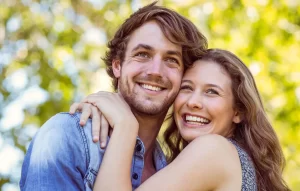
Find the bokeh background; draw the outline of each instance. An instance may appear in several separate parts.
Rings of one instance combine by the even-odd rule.
[[[70,104],[81,99],[85,95],[101,90],[111,90],[110,80],[105,73],[104,64],[101,59],[104,55],[106,48],[106,44],[123,21],[134,11],[150,2],[145,0],[130,1],[126,0],[25,0],[0,0],[0,139],[0,190],[7,191],[19,190],[18,186],[23,158],[30,141],[41,125],[54,114],[61,111],[68,111]],[[285,179],[293,190],[300,190],[300,97],[300,0],[216,0],[212,1],[196,0],[161,0],[157,3],[175,10],[190,19],[209,40],[209,47],[217,47],[230,50],[239,56],[247,65],[255,77],[259,89],[263,98],[268,115],[279,137],[287,162],[284,174]]]

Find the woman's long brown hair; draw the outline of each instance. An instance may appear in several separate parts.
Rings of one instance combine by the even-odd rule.
[[[207,53],[198,60],[212,61],[220,65],[229,75],[232,81],[232,90],[234,97],[234,106],[243,115],[243,121],[237,125],[234,131],[233,139],[249,154],[254,164],[256,172],[258,191],[288,191],[290,190],[283,179],[282,175],[283,169],[285,165],[285,161],[279,141],[275,132],[267,117],[258,91],[253,77],[251,73],[244,63],[237,57],[229,51],[217,49],[208,49]],[[164,134],[164,140],[167,146],[167,154],[168,162],[173,161],[178,155],[188,144],[180,135],[175,122],[171,115],[167,118],[171,120],[171,122]]]

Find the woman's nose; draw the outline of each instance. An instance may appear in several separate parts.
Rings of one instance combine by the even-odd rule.
[[[203,108],[202,97],[202,96],[198,94],[195,91],[193,94],[187,102],[187,106],[192,109],[201,109]]]

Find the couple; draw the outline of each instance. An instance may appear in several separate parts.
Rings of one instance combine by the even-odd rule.
[[[113,79],[113,83],[117,93],[100,92],[89,96],[81,103],[73,105],[72,110],[82,110],[82,114],[60,113],[48,120],[39,131],[30,144],[23,164],[20,184],[21,190],[175,190],[289,190],[282,179],[282,169],[284,160],[277,137],[266,117],[254,80],[246,66],[235,56],[227,51],[215,49],[206,50],[206,39],[191,22],[175,12],[165,8],[157,6],[153,3],[137,11],[122,25],[108,45],[109,50],[105,59],[108,73]],[[174,108],[172,121],[164,135],[169,151],[167,156],[169,165],[156,139],[157,135],[168,111],[174,101]],[[101,122],[101,146],[93,142],[92,129],[97,137],[99,118]],[[108,124],[114,129],[106,144],[107,129]],[[92,120],[86,120],[92,114]],[[84,129],[79,124],[85,124]]]

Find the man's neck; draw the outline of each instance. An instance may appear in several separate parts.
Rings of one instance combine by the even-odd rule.
[[[136,117],[139,123],[139,130],[138,134],[139,138],[143,141],[145,147],[144,162],[144,168],[142,178],[142,182],[143,182],[155,173],[156,171],[153,160],[153,152],[155,148],[156,140],[158,134],[163,122],[165,118],[166,113],[164,113],[158,116],[148,116],[142,115],[135,113],[135,117]]]
[[[165,118],[166,112],[161,114],[158,116],[152,116],[140,114],[134,112],[134,114],[137,119],[139,123],[139,130],[138,134],[139,138],[143,141],[145,148],[145,157],[147,157],[153,150],[155,146],[156,139],[163,122]]]

